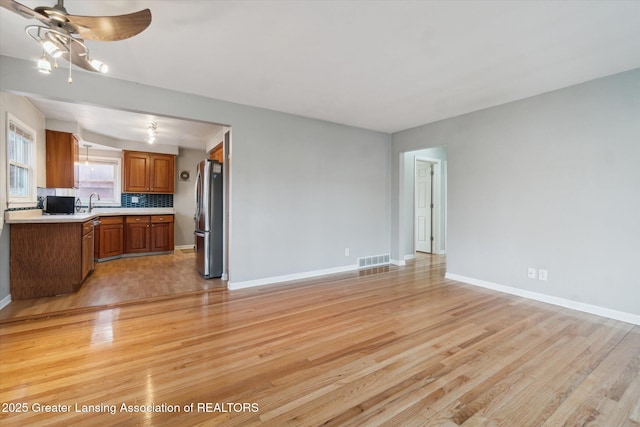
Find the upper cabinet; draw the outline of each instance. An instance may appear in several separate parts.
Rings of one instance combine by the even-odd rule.
[[[210,152],[210,160],[219,161],[217,162],[222,163],[224,162],[223,149],[223,145],[224,144],[220,143]]]
[[[78,188],[79,184],[78,161],[79,163],[79,149],[78,140],[76,136],[70,133],[50,130],[46,130],[46,186],[49,188]]]
[[[152,153],[129,151],[123,151],[123,192],[128,193],[158,193],[169,194],[174,193],[175,183],[175,155]]]

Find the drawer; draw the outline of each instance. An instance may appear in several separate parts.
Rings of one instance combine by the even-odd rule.
[[[151,216],[151,222],[153,223],[172,222],[174,221],[174,216],[172,215],[155,215]]]
[[[149,223],[150,221],[150,216],[126,216],[126,222],[127,224],[134,223]]]
[[[123,222],[123,217],[121,216],[114,216],[112,217],[100,217],[100,224],[103,225],[113,225],[122,224]]]
[[[83,223],[82,228],[83,229],[82,234],[83,236],[92,231],[93,229],[93,220],[91,220]]]

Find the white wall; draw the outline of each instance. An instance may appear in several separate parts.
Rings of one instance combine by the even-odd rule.
[[[112,108],[227,124],[233,127],[231,184],[232,188],[231,207],[230,280],[237,283],[283,275],[331,269],[355,265],[357,257],[387,253],[389,248],[390,182],[389,170],[391,143],[390,135],[167,90],[81,72],[74,76],[74,84],[69,86],[59,74],[44,77],[34,71],[31,62],[1,56],[0,65],[0,90],[41,96],[68,102],[84,103]],[[344,247],[349,247],[351,255],[344,257]]]
[[[424,147],[448,146],[448,272],[469,278],[640,316],[640,275],[634,269],[640,257],[640,129],[640,71],[638,69],[538,96],[393,134],[393,188],[401,189],[403,173],[402,153]],[[392,252],[396,258],[403,255],[401,201],[399,196],[392,200]],[[526,273],[529,266],[549,270],[548,282],[528,279]]]
[[[415,242],[415,178],[415,163],[416,157],[441,160],[440,165],[440,191],[441,199],[439,204],[440,226],[439,234],[440,238],[439,247],[435,249],[440,252],[445,250],[446,231],[445,228],[445,182],[446,178],[445,171],[445,162],[447,159],[446,147],[435,147],[432,148],[406,152],[403,157],[404,167],[404,185],[402,189],[404,195],[404,220],[402,232],[404,236],[404,245],[402,253],[410,256],[414,254]]]

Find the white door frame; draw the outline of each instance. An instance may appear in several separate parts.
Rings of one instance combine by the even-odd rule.
[[[432,213],[432,223],[433,227],[432,231],[434,239],[432,249],[432,254],[440,254],[444,253],[442,249],[442,226],[442,215],[441,211],[442,207],[442,193],[441,189],[442,175],[442,160],[440,159],[419,156],[415,156],[414,161],[414,195],[413,222],[414,226],[413,239],[413,253],[416,254],[416,237],[415,222],[416,212],[415,203],[417,190],[416,181],[417,177],[416,170],[416,165],[418,161],[432,163],[434,166],[433,187],[432,196],[434,207]]]

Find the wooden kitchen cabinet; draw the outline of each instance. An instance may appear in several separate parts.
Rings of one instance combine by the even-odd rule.
[[[224,161],[223,148],[223,144],[221,143],[211,150],[209,158],[220,163],[223,163]]]
[[[78,167],[79,157],[79,149],[78,140],[76,136],[70,133],[55,131],[46,129],[46,186],[49,188],[79,188],[79,171]]]
[[[114,216],[110,217],[101,217],[96,236],[95,258],[100,261],[106,259],[121,256],[124,251],[124,222],[122,216]]]
[[[94,234],[93,221],[88,221],[83,223],[82,240],[82,244],[81,251],[82,249],[81,264],[81,276],[83,281],[93,269],[94,261]]]
[[[141,253],[150,252],[151,247],[150,216],[127,216],[125,220],[125,254]]]
[[[77,291],[93,268],[93,229],[92,220],[82,223],[39,223],[12,224],[10,228],[10,288],[12,300],[16,300],[68,294]]]
[[[151,252],[159,252],[174,251],[174,215],[155,215],[151,217]]]
[[[128,193],[153,193],[170,194],[174,193],[175,185],[175,155],[139,152],[125,150],[123,153],[123,192]]]

